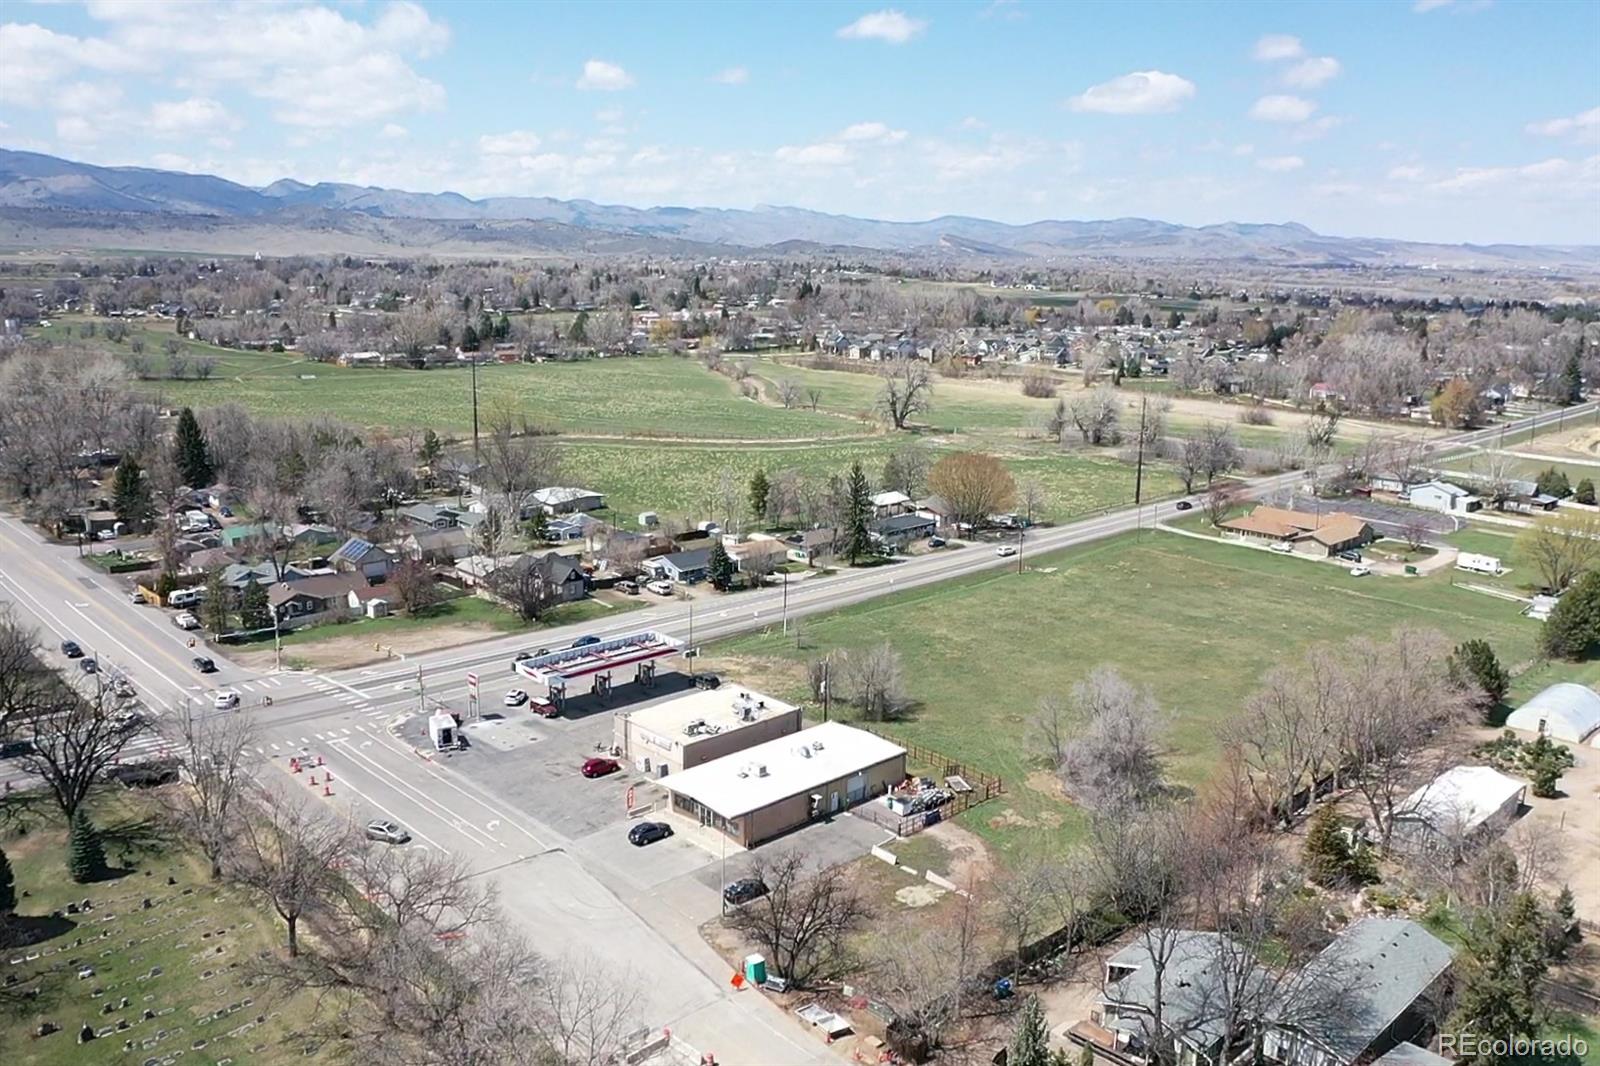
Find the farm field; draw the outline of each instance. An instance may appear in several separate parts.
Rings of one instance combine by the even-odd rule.
[[[876,439],[788,445],[707,446],[656,442],[624,443],[562,442],[564,477],[605,492],[614,521],[632,525],[641,511],[653,510],[665,517],[724,517],[720,501],[724,470],[735,481],[742,506],[749,478],[759,468],[771,475],[786,468],[825,478],[830,473],[846,474],[852,462],[859,461],[870,478],[876,480],[889,453],[909,442],[906,437],[881,437]],[[1132,504],[1135,470],[1113,458],[1052,451],[1001,454],[1019,482],[1033,478],[1043,487],[1048,504],[1037,518],[1058,522],[1108,507]],[[1167,468],[1147,464],[1143,487],[1147,500],[1179,491],[1182,485]]]
[[[148,793],[104,791],[90,804],[111,866],[118,868],[112,879],[81,885],[69,881],[65,868],[65,834],[58,811],[39,794],[8,800],[14,815],[3,844],[14,870],[23,926],[41,939],[26,948],[5,948],[6,960],[35,958],[5,968],[24,981],[40,978],[40,998],[0,1007],[0,1045],[12,1066],[131,1066],[182,1054],[184,1062],[317,1063],[337,1060],[340,1050],[293,1037],[295,1030],[309,1020],[313,993],[285,999],[262,984],[249,983],[248,970],[258,952],[279,948],[282,938],[276,920],[238,887],[209,882],[203,861],[187,851],[167,848],[151,823],[157,808]],[[48,914],[87,898],[95,905],[91,912],[50,921]],[[77,1031],[87,1022],[103,1032],[100,1038],[80,1046]],[[46,1019],[62,1027],[59,1032],[33,1040],[32,1032]],[[94,976],[79,980],[78,967],[92,966]]]
[[[1316,642],[1387,631],[1400,623],[1436,627],[1454,639],[1488,638],[1508,666],[1530,661],[1538,629],[1510,602],[1452,587],[1449,572],[1418,579],[1379,578],[1353,582],[1342,569],[1174,535],[1146,534],[1034,559],[1026,574],[998,573],[906,593],[805,621],[803,650],[781,636],[755,635],[732,640],[712,649],[726,669],[757,684],[787,684],[786,696],[805,698],[802,663],[834,647],[863,647],[890,640],[903,656],[915,712],[889,728],[899,735],[1003,777],[1009,794],[963,815],[961,820],[1003,853],[1071,838],[1079,825],[1078,815],[1028,756],[1027,726],[1041,695],[1064,692],[1099,664],[1113,664],[1135,683],[1149,685],[1171,717],[1169,769],[1176,782],[1192,787],[1204,785],[1220,754],[1214,732],[1253,690],[1264,671]]]

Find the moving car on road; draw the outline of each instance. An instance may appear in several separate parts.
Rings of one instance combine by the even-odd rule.
[[[1018,549],[1012,545],[1002,545],[996,548],[996,555],[1000,557],[1012,557],[1017,555]]]
[[[1179,511],[1186,511],[1192,509],[1193,503],[1188,500],[1178,500],[1175,505],[1175,509]]]
[[[513,661],[513,673],[517,672],[517,665],[524,661],[534,657],[532,653],[524,651],[516,654]]]
[[[217,667],[211,658],[203,656],[197,656],[192,659],[193,666],[201,673],[211,673],[216,672]]]
[[[183,611],[175,615],[172,623],[181,629],[190,631],[199,629],[201,624],[197,616],[191,612]]]
[[[84,653],[81,647],[74,641],[69,639],[62,641],[60,648],[63,655],[70,659],[76,659],[82,657]]]
[[[659,840],[673,836],[672,826],[662,822],[646,821],[633,826],[629,831],[628,836],[630,843],[637,847],[642,847]]]
[[[571,645],[572,648],[579,648],[599,643],[601,639],[597,636],[593,635],[584,635],[573,641]]]
[[[369,822],[365,827],[365,834],[368,839],[384,843],[399,845],[409,842],[411,838],[410,834],[401,826],[392,820],[378,819]]]
[[[86,674],[92,675],[96,673],[98,669],[97,661],[92,657],[80,659],[79,663],[80,669]]]
[[[620,764],[616,760],[602,757],[592,757],[585,760],[580,769],[580,773],[586,778],[598,778],[615,772],[620,769]]]
[[[503,700],[504,705],[508,707],[519,707],[528,701],[528,695],[524,690],[513,688],[506,693]]]
[[[741,879],[726,885],[722,896],[727,904],[737,906],[752,901],[768,894],[770,888],[759,878],[751,877]]]
[[[239,692],[228,690],[217,692],[212,703],[216,710],[233,710],[239,707],[241,698]]]

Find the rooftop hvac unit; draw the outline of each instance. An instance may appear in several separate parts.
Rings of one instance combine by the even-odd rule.
[[[769,776],[768,768],[764,763],[757,766],[757,776],[764,778]]]
[[[811,746],[813,751],[822,751],[824,746],[823,742],[819,740],[813,741]]]
[[[812,755],[812,749],[803,745],[797,749],[797,754],[805,758],[810,758]]]

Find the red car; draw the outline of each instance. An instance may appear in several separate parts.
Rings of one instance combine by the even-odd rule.
[[[587,778],[596,778],[616,772],[620,769],[620,765],[616,760],[600,757],[592,757],[583,762],[580,773]]]
[[[536,715],[547,718],[554,718],[559,716],[560,712],[556,705],[551,701],[537,697],[532,697],[529,703],[529,710]]]

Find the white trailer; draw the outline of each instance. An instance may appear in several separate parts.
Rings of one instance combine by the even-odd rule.
[[[437,711],[430,718],[428,724],[430,737],[437,751],[444,751],[455,747],[458,726],[453,715],[442,711]]]
[[[1499,575],[1504,572],[1500,559],[1491,555],[1463,552],[1458,555],[1456,563],[1457,569],[1484,574]]]

